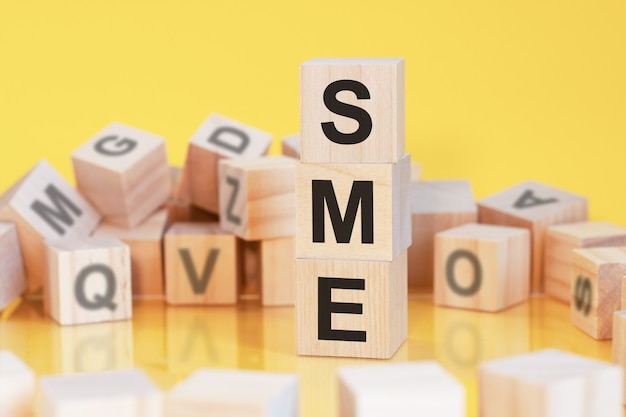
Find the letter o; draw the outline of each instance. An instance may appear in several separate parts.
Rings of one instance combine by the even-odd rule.
[[[446,262],[446,280],[448,285],[457,295],[469,297],[475,294],[481,288],[482,280],[482,270],[480,262],[474,253],[464,249],[458,249],[451,253]],[[468,287],[461,287],[457,282],[454,273],[454,269],[456,262],[464,257],[469,260],[473,267],[474,273],[472,284]]]

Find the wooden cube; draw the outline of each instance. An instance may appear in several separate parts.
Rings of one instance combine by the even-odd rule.
[[[12,352],[7,350],[0,350],[0,415],[3,417],[31,417],[33,410],[32,404],[35,399],[36,383],[36,375],[34,371]]]
[[[15,225],[11,223],[0,222],[0,312],[14,300],[20,296],[26,289],[27,285],[22,254]]]
[[[419,163],[411,161],[411,181],[414,182],[420,180],[422,173],[422,165]]]
[[[257,240],[288,236],[293,236],[295,232],[295,172],[297,162],[292,158],[281,156],[271,156],[251,159],[233,159],[219,161],[219,182],[220,224],[223,229],[236,235],[244,240]]]
[[[626,277],[623,277],[622,280],[622,285],[621,304],[621,308],[622,310],[626,310]]]
[[[301,141],[300,134],[295,134],[289,136],[283,137],[281,141],[281,151],[282,155],[291,157],[295,159],[300,160],[301,148]]]
[[[475,224],[467,224],[446,231],[437,233],[435,239],[435,266],[434,301],[436,305],[487,311],[498,311],[526,300],[529,295],[530,265],[530,245],[529,232],[521,228]]]
[[[261,280],[262,276],[261,263],[261,241],[247,241],[237,238],[238,266],[239,275],[238,279],[239,291],[239,300],[261,300],[262,285]]]
[[[624,374],[624,390],[622,399],[625,406],[626,404],[626,310],[614,312],[613,327],[612,358],[614,363],[622,367]]]
[[[296,315],[297,353],[301,355],[356,357],[390,359],[407,337],[407,252],[403,251],[394,261],[356,261],[296,259]]]
[[[260,241],[261,290],[261,297],[263,306],[289,306],[294,305],[295,299],[295,238],[292,236],[280,238],[266,239]]]
[[[162,245],[163,237],[168,221],[168,211],[162,208],[139,225],[131,229],[126,229],[110,223],[103,223],[94,231],[94,236],[102,236],[118,238],[130,247],[132,283],[132,295],[139,298],[164,298],[163,254]]]
[[[47,260],[49,273],[48,280],[44,288],[44,308],[47,314],[61,325],[69,325],[128,319],[132,318],[131,267],[129,246],[116,239],[105,237],[83,237],[55,239],[46,241],[47,249]]]
[[[163,393],[148,377],[143,371],[132,369],[106,372],[48,376],[42,377],[39,383],[39,417],[71,417],[75,416],[106,417],[114,416],[119,417],[161,417],[163,413]]]
[[[465,387],[435,361],[421,361],[387,364],[378,364],[363,366],[340,367],[337,372],[339,380],[339,414],[343,417],[371,417],[387,415],[397,417],[422,416],[465,417]]]
[[[410,189],[410,157],[407,153],[400,161],[394,164],[327,164],[299,163],[296,173],[296,219],[297,223],[296,246],[296,256],[300,258],[387,261],[392,261],[411,245]]]
[[[546,185],[532,181],[527,181],[480,200],[478,203],[480,223],[510,226],[527,228],[531,233],[531,263],[531,291],[540,292],[544,291],[543,272],[544,237],[546,228],[552,225],[576,222],[587,221],[588,217],[588,205],[587,198]]]
[[[115,122],[107,126],[72,153],[72,161],[78,190],[82,193],[103,216],[105,221],[122,227],[131,228],[138,225],[167,201],[171,193],[170,170],[168,165],[164,139],[151,133]]]
[[[572,267],[570,272],[571,292],[571,299],[570,310],[572,323],[595,339],[612,339],[612,323],[614,312],[621,309],[622,278],[626,275],[626,247],[618,248],[594,248],[573,250]]]
[[[15,223],[18,234],[27,277],[28,292],[32,292],[41,287],[46,277],[45,239],[69,236],[88,236],[100,222],[100,216],[90,204],[55,170],[45,160],[41,160],[38,164],[0,197],[0,221]]]
[[[182,175],[183,189],[187,188],[191,202],[195,205],[212,213],[219,214],[218,186],[218,163],[220,159],[227,158],[231,159],[240,158],[255,158],[267,153],[272,139],[271,135],[255,128],[217,114],[211,114],[200,126],[190,139],[185,165]]]
[[[569,303],[571,299],[571,282],[570,272],[572,264],[573,249],[596,247],[603,247],[626,246],[626,228],[606,222],[581,222],[575,223],[551,226],[546,230],[544,258],[544,270],[545,292],[558,300]]]
[[[485,417],[585,417],[589,416],[622,417],[622,371],[618,366],[557,350],[550,349],[486,362],[479,367],[479,388],[480,416]]]
[[[430,181],[412,181],[411,186],[411,203],[412,243],[408,251],[408,282],[410,288],[432,289],[434,273],[433,267],[435,234],[467,223],[476,223],[478,219],[478,212],[469,180],[432,180]]]
[[[298,377],[294,374],[241,370],[204,369],[198,370],[186,379],[174,386],[166,395],[164,417],[191,417],[215,415],[245,417],[296,417],[298,413]]]
[[[176,223],[168,229],[164,239],[166,296],[167,304],[233,304],[237,302],[237,263],[236,240],[235,236],[226,232],[216,223]]]
[[[325,163],[394,163],[403,158],[405,151],[405,119],[404,60],[399,58],[377,59],[332,58],[330,59],[312,59],[301,64],[301,119],[302,149],[301,158],[302,162]]]

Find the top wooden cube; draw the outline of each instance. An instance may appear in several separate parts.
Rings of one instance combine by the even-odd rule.
[[[337,58],[315,59],[304,62],[301,67],[301,161],[323,163],[394,163],[401,159],[405,152],[405,121],[404,60],[400,58],[375,59]]]
[[[170,194],[170,170],[168,165],[164,138],[120,123],[111,123],[72,153],[72,160],[78,189],[94,206],[103,216],[104,220],[112,224],[128,228],[135,227],[166,202]]]

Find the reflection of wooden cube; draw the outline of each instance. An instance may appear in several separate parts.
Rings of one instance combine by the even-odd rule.
[[[437,234],[435,242],[435,271],[434,302],[438,305],[487,311],[497,311],[526,300],[529,295],[530,244],[528,231],[520,228],[473,224],[467,224]]]
[[[527,181],[478,201],[479,219],[481,223],[527,228],[531,234],[531,292],[543,291],[544,283],[542,278],[543,272],[544,236],[546,228],[551,225],[575,222],[586,221],[588,216],[587,198],[532,181]]]
[[[612,352],[613,362],[621,366],[624,372],[624,390],[623,401],[626,406],[626,310],[623,311],[615,312],[613,322],[613,333]],[[626,309],[626,306],[621,307]]]
[[[168,221],[168,212],[163,209],[152,215],[141,224],[131,229],[122,228],[109,223],[103,223],[94,231],[94,236],[106,236],[120,239],[129,246],[131,259],[132,289],[133,296],[142,297],[162,298],[164,294],[163,259],[162,247],[163,237]]]
[[[237,302],[237,262],[236,237],[226,232],[216,223],[176,223],[168,229],[164,239],[165,262],[166,299],[169,304],[233,304]]]
[[[626,246],[626,228],[606,222],[582,222],[551,226],[547,229],[545,241],[544,276],[546,293],[562,301],[569,303],[571,299],[571,274],[573,249],[596,247],[603,247]]]
[[[295,232],[295,172],[297,162],[292,158],[280,156],[254,158],[223,160],[219,163],[219,183],[220,224],[223,229],[233,233],[243,239],[250,240],[256,240],[288,236],[293,236]]]
[[[151,133],[118,123],[111,123],[72,153],[72,159],[77,187],[102,215],[105,221],[122,227],[131,228],[137,226],[156,210],[169,198],[171,186],[170,179],[170,169],[168,165],[164,139]]]
[[[382,59],[312,59],[301,64],[301,123],[302,145],[301,158],[302,162],[327,163],[394,163],[402,159],[405,152],[405,137],[404,60],[396,58]]]
[[[44,309],[54,320],[63,325],[91,323],[132,318],[131,267],[129,246],[116,239],[104,237],[87,237],[85,238],[66,238],[46,241],[49,276],[48,281],[44,287]]]
[[[23,261],[16,228],[14,224],[0,222],[0,311],[2,310],[15,299],[19,297],[21,293],[25,291],[27,286]]]
[[[165,411],[165,416],[190,417],[208,415],[206,410],[219,410],[218,415],[226,416],[267,417],[296,417],[298,413],[298,377],[294,374],[241,370],[200,369],[172,388],[166,396]]]
[[[217,114],[211,114],[200,126],[190,139],[185,165],[182,174],[182,187],[181,194],[188,193],[190,199],[193,204],[203,209],[213,213],[219,214],[219,202],[218,163],[220,159],[255,158],[267,153],[272,139],[271,135],[252,127]]]
[[[387,415],[397,417],[428,416],[465,417],[465,387],[436,362],[430,361],[344,367],[337,370],[339,381],[339,410],[341,416],[360,417],[382,416]]]
[[[0,350],[0,416],[7,417],[29,417],[33,415],[33,403],[35,399],[36,385],[36,375],[34,371],[12,352],[7,350]]]
[[[28,282],[28,291],[32,292],[40,287],[46,277],[45,245],[43,240],[71,236],[87,236],[94,230],[100,220],[100,216],[86,200],[56,171],[43,159],[30,171],[0,197],[0,220],[14,223],[17,229]]]
[[[108,372],[75,374],[41,377],[39,384],[40,391],[39,408],[41,417],[87,416],[100,417],[159,417],[163,415],[163,392],[140,370],[120,370]]]
[[[622,372],[618,366],[557,350],[548,349],[531,353],[485,362],[479,366],[479,391],[482,417],[528,417],[587,416],[622,417]]]
[[[391,358],[407,337],[407,269],[406,250],[393,261],[355,261],[296,259],[296,325],[298,354],[304,355],[379,358]]]
[[[435,181],[412,181],[411,188],[412,244],[408,250],[408,279],[409,287],[432,289],[434,272],[433,267],[435,233],[468,223],[477,222],[478,214],[470,183],[466,181],[433,180]]]
[[[621,309],[622,278],[626,275],[626,248],[598,248],[578,249],[573,251],[572,266],[570,273],[571,287],[571,298],[570,309],[572,323],[589,335],[596,339],[610,339],[612,335],[612,322],[614,312]]]

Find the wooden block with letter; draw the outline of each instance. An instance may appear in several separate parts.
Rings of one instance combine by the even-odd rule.
[[[431,180],[429,181],[412,181],[411,186],[411,201],[412,243],[408,252],[408,282],[410,288],[432,289],[434,272],[433,267],[435,234],[448,229],[468,223],[474,223],[478,221],[478,212],[469,181],[463,180]]]
[[[605,247],[626,246],[626,228],[606,222],[581,222],[551,226],[546,230],[544,264],[544,277],[546,293],[561,301],[569,303],[571,299],[571,282],[570,272],[572,264],[573,249],[597,247]]]
[[[595,339],[612,339],[612,323],[614,312],[621,309],[622,280],[626,273],[626,247],[614,248],[605,248],[573,249],[572,266],[570,273],[571,287],[571,299],[570,310],[572,323]]]
[[[164,239],[165,263],[166,300],[170,304],[235,304],[237,300],[237,245],[235,236],[226,232],[216,223],[176,223],[168,229]]]
[[[0,312],[15,299],[19,297],[26,289],[27,285],[22,254],[15,225],[11,223],[0,222]]]
[[[395,163],[402,159],[405,153],[405,136],[404,59],[399,58],[365,59],[343,58],[331,58],[329,59],[312,59],[301,64],[301,161],[309,163]]]
[[[168,220],[168,211],[162,208],[139,225],[131,229],[127,229],[108,223],[101,224],[94,232],[94,236],[104,236],[118,238],[129,246],[131,259],[132,292],[135,297],[143,297],[162,298],[164,294],[163,261],[162,241]]]
[[[612,357],[614,363],[620,365],[624,373],[624,383],[623,402],[626,406],[626,310],[614,312],[613,327]]]
[[[83,237],[47,240],[48,281],[44,287],[44,308],[47,314],[61,325],[69,325],[128,319],[132,318],[131,267],[129,247],[117,239],[106,237]]]
[[[287,136],[282,138],[281,143],[281,151],[282,155],[291,157],[298,160],[300,159],[301,151],[301,139],[299,134]]]
[[[170,169],[168,165],[164,138],[120,123],[111,123],[73,152],[72,157],[77,188],[103,216],[105,221],[122,227],[133,228],[142,222],[168,200],[171,192]]]
[[[531,233],[531,291],[540,292],[544,290],[543,271],[544,240],[546,228],[551,225],[587,221],[588,217],[588,203],[585,197],[532,181],[527,181],[480,200],[478,203],[480,223],[510,226],[527,228]]]
[[[593,416],[612,417],[623,417],[622,402],[622,370],[615,365],[552,349],[547,349],[526,354],[485,362],[480,365],[478,374],[479,388],[480,417],[589,417]]]
[[[236,235],[245,240],[256,240],[288,236],[293,236],[295,232],[295,217],[294,213],[295,199],[295,173],[297,161],[292,158],[281,156],[271,156],[252,159],[237,159],[223,160],[219,162],[219,186],[220,224],[223,229]]]
[[[0,197],[0,220],[14,223],[17,229],[28,283],[27,291],[31,292],[41,287],[46,276],[45,239],[74,236],[88,236],[100,222],[100,216],[90,204],[56,171],[43,159],[32,169]]]
[[[293,305],[295,301],[295,238],[291,236],[278,238],[260,240],[261,294],[262,304],[265,306],[274,306]]]
[[[33,412],[33,403],[35,399],[36,385],[36,375],[34,371],[18,357],[13,352],[6,350],[0,350],[0,415],[3,417],[31,417]]]
[[[371,417],[387,415],[398,417],[421,416],[462,417],[466,415],[464,386],[435,361],[421,361],[361,366],[340,367],[337,372],[339,381],[339,415],[343,417]]]
[[[182,175],[188,190],[190,199],[193,204],[203,209],[213,213],[219,214],[219,204],[218,163],[220,159],[255,158],[267,153],[272,139],[271,135],[255,128],[217,114],[211,114],[194,133],[190,140],[185,164]]]
[[[361,261],[296,259],[296,311],[297,353],[303,355],[379,358],[390,359],[407,337],[407,252],[403,251],[394,261]]]
[[[198,370],[186,379],[174,386],[166,395],[164,417],[195,417],[205,415],[212,415],[246,417],[296,417],[298,413],[298,377],[294,374],[241,370],[205,369]]]
[[[435,240],[435,270],[434,301],[436,305],[473,309],[485,311],[498,311],[526,300],[529,295],[530,263],[530,244],[529,233],[526,229],[501,226],[474,224],[467,224],[437,234]]]
[[[104,372],[49,376],[41,377],[39,384],[39,417],[91,416],[96,417],[163,417],[163,393],[148,377],[143,371],[135,369]]]
[[[300,258],[392,261],[411,245],[410,189],[410,156],[406,154],[399,162],[392,164],[337,164],[299,163],[296,173],[296,215],[297,223],[296,246],[296,257]]]

